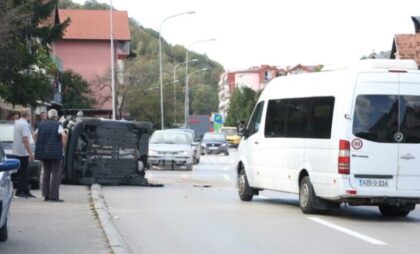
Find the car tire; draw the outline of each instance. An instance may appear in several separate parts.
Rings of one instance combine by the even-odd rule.
[[[225,152],[224,154],[225,156],[229,156],[229,152]]]
[[[188,166],[187,164],[186,170],[188,171],[192,171],[193,169],[193,164],[189,164]]]
[[[300,184],[299,191],[299,204],[301,211],[305,214],[312,214],[317,212],[315,205],[316,196],[311,183],[310,180],[309,176],[305,176],[302,180]]]
[[[5,242],[8,238],[8,219],[6,219],[6,221],[4,225],[0,229],[0,242]]]
[[[238,177],[238,192],[239,196],[242,201],[250,201],[253,199],[254,193],[253,188],[249,186],[249,184],[247,178],[246,173],[244,168],[243,168],[239,170]]]
[[[406,206],[399,207],[390,205],[379,205],[378,207],[383,217],[405,217],[409,214],[411,210]]]

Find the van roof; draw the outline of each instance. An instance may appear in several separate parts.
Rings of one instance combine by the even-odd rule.
[[[379,59],[364,59],[366,60],[361,60],[350,66],[327,66],[322,69],[322,71],[333,71],[351,69],[356,71],[377,70],[419,70],[417,63],[413,60]]]

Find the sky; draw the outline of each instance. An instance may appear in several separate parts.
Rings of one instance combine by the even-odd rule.
[[[414,34],[414,26],[410,16],[420,16],[420,0],[414,0],[294,0],[290,1],[278,0],[140,0],[112,0],[113,7],[119,10],[127,10],[129,15],[144,27],[159,31],[161,26],[161,36],[172,45],[182,45],[192,51],[204,54],[223,65],[226,70],[244,69],[265,64],[277,66],[289,66],[298,64],[309,65],[322,64],[327,66],[349,64],[374,51],[377,52],[391,50],[394,34]],[[162,23],[168,16],[195,10],[195,14],[183,15],[168,19]],[[195,43],[195,42],[212,38],[217,40]],[[83,4],[84,0],[73,0]],[[97,0],[109,4],[110,1]]]

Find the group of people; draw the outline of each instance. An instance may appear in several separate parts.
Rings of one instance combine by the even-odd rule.
[[[20,113],[20,118],[15,120],[13,152],[20,161],[20,167],[18,170],[18,181],[15,196],[23,198],[36,198],[30,191],[29,182],[29,175],[28,166],[29,162],[35,159],[42,161],[43,168],[42,187],[42,194],[44,201],[57,202],[63,202],[59,195],[59,190],[61,179],[63,152],[65,148],[67,140],[67,134],[58,120],[58,112],[54,109],[50,109],[46,114],[41,112],[41,121],[36,126],[34,133],[28,120],[31,118],[30,109],[23,109]],[[35,151],[32,151],[30,144],[31,135],[36,142],[35,147]]]

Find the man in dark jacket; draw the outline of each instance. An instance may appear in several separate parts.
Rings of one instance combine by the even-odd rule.
[[[60,123],[57,121],[58,117],[58,112],[54,109],[48,110],[48,120],[44,121],[39,124],[37,132],[35,134],[36,141],[35,158],[42,161],[44,170],[42,186],[42,193],[45,201],[59,202],[63,202],[63,200],[59,198],[59,188],[61,180],[62,159],[64,150],[67,140],[67,135]]]

